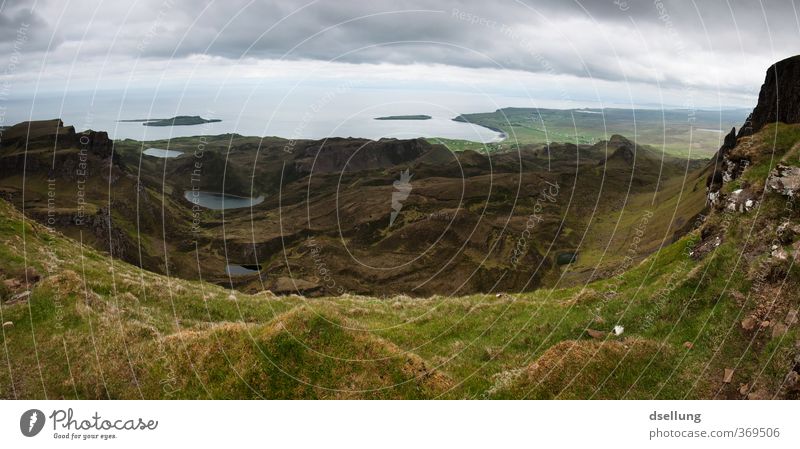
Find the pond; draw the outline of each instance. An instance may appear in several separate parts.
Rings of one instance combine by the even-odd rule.
[[[250,207],[260,204],[265,200],[264,196],[259,196],[255,198],[237,196],[233,195],[199,191],[191,190],[187,190],[184,194],[184,198],[191,203],[213,210],[225,210]]]
[[[564,252],[566,253],[561,253],[556,256],[556,261],[558,265],[562,265],[571,264],[577,262],[578,254],[571,252]]]
[[[226,273],[230,276],[243,276],[258,274],[261,267],[259,265],[245,264],[241,265],[237,264],[227,264],[226,267]]]
[[[145,150],[144,149],[143,154],[154,157],[159,158],[176,158],[184,153],[183,152],[171,150],[162,149],[158,148],[149,148]]]

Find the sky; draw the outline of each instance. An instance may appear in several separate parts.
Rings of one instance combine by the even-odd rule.
[[[199,89],[207,87],[261,85],[292,87],[302,80],[302,85],[334,88],[345,83],[357,89],[469,92],[496,98],[499,106],[535,104],[546,107],[617,106],[711,108],[753,107],[768,65],[800,52],[800,7],[794,0],[706,0],[702,1],[634,0],[583,1],[565,0],[426,0],[137,0],[115,1],[69,0],[0,0],[0,103],[5,98],[130,89]]]

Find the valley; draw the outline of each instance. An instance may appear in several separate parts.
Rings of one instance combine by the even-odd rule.
[[[800,209],[795,206],[800,179],[799,56],[779,62],[768,70],[755,108],[737,128],[721,133],[719,149],[709,158],[696,159],[615,133],[598,142],[526,143],[492,151],[452,150],[429,139],[288,139],[227,134],[149,141],[111,140],[105,131],[80,131],[58,120],[24,122],[4,129],[0,149],[0,317],[7,370],[0,371],[0,398],[161,399],[197,398],[367,399],[797,399],[800,394],[800,348],[798,344]],[[181,152],[175,158],[144,154],[150,148]]]
[[[6,197],[33,217],[48,217],[61,232],[110,252],[116,257],[149,270],[193,280],[203,279],[251,292],[267,289],[280,294],[330,295],[342,291],[359,294],[455,295],[491,291],[529,291],[542,287],[578,283],[614,270],[622,259],[604,249],[631,231],[635,221],[619,216],[633,204],[649,203],[656,215],[659,237],[643,243],[638,261],[656,249],[662,238],[672,241],[702,211],[705,201],[700,171],[709,162],[672,157],[617,135],[594,145],[551,144],[548,148],[530,144],[515,152],[484,154],[472,151],[455,152],[423,140],[372,140],[339,138],[315,141],[246,137],[236,135],[204,136],[143,143],[127,140],[112,143],[103,133],[79,134],[57,122],[32,123],[35,129],[54,127],[38,136],[42,159],[28,146],[24,195],[20,175],[0,178],[0,187]],[[53,206],[48,199],[50,170],[43,170],[47,157],[67,162],[78,149],[55,138],[66,133],[70,142],[89,140],[87,163],[93,175],[82,185],[82,210],[91,211],[88,221],[77,220],[76,193],[65,194],[61,186]],[[227,276],[226,265],[261,265],[262,270],[249,276]],[[405,171],[409,174],[408,195],[396,204],[397,181]],[[71,189],[76,180],[71,172],[54,173],[55,184]],[[566,251],[580,252],[575,265],[557,265],[557,255]],[[159,148],[181,156],[168,158],[148,155],[146,148]],[[320,281],[322,269],[336,280],[335,291]],[[4,160],[21,168],[19,159],[13,151]],[[321,259],[309,257],[311,240]],[[692,188],[679,197],[675,192],[688,183]],[[677,208],[681,213],[674,217],[666,215]],[[86,222],[98,226],[88,233]],[[57,148],[53,157],[46,148]]]

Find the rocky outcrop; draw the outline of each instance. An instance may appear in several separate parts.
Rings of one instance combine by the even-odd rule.
[[[796,167],[779,164],[771,172],[766,182],[766,188],[770,190],[781,194],[785,196],[793,197],[800,189],[800,167]]]
[[[77,133],[73,126],[64,126],[60,119],[33,121],[19,123],[5,130],[1,135],[0,146],[6,152],[13,149],[24,150],[30,148],[40,148],[50,146],[54,149],[85,149],[92,154],[106,159],[112,155],[113,143],[106,132],[89,130]]]
[[[711,171],[707,179],[707,204],[711,206],[724,207],[732,210],[743,211],[749,210],[747,201],[753,201],[748,192],[742,192],[741,198],[726,198],[721,189],[724,184],[738,178],[751,163],[752,154],[742,151],[734,151],[739,139],[752,135],[768,124],[777,122],[790,123],[800,123],[800,55],[779,61],[768,69],[764,83],[761,88],[757,105],[747,119],[737,135],[735,128],[726,136],[710,167]],[[799,169],[779,165],[770,176],[766,184],[767,189],[787,195],[793,195],[800,186]]]
[[[712,172],[709,176],[706,183],[710,192],[717,192],[723,183],[729,181],[735,177],[736,173],[744,169],[737,166],[739,164],[733,164],[729,157],[730,152],[736,145],[737,140],[736,129],[732,128],[729,134],[725,137],[722,145],[716,154],[712,162]]]
[[[775,122],[794,123],[800,123],[800,54],[783,60],[775,64],[768,69],[765,81],[761,88],[757,105],[746,121],[739,133],[739,137],[750,135],[761,129],[764,125]]]
[[[29,121],[16,124],[3,131],[1,135],[0,146],[4,148],[15,147],[25,149],[26,143],[32,146],[37,146],[41,143],[52,143],[57,139],[63,142],[70,142],[74,140],[75,130],[73,126],[69,126],[65,127],[60,119],[54,119],[52,120]]]
[[[627,144],[623,144],[616,149],[609,157],[601,161],[600,161],[598,165],[603,165],[615,160],[621,161],[625,164],[630,165],[634,164],[635,159],[635,155],[633,147]]]
[[[60,119],[49,120],[22,122],[11,127],[0,133],[0,172],[7,173],[25,170],[29,172],[48,172],[51,167],[55,167],[56,173],[48,173],[49,176],[59,176],[74,177],[76,167],[82,156],[76,157],[75,152],[61,150],[78,150],[85,153],[87,158],[104,161],[102,169],[108,172],[108,163],[113,163],[121,168],[122,164],[119,158],[113,156],[113,143],[106,132],[88,130],[77,134],[73,126],[64,126]],[[97,164],[89,164],[87,170],[94,169],[101,172],[101,166]],[[46,154],[35,150],[50,149]]]
[[[727,203],[726,207],[728,210],[742,212],[747,212],[757,205],[757,198],[750,190],[742,189],[737,189],[727,196]]]

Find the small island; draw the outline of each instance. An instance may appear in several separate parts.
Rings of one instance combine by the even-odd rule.
[[[396,115],[394,116],[389,116],[379,117],[373,118],[376,120],[429,120],[433,118],[428,115]]]
[[[205,119],[199,116],[176,116],[176,117],[165,119],[142,119],[120,120],[120,122],[141,122],[145,126],[158,126],[162,127],[169,126],[186,126],[203,124],[208,123],[221,122],[221,119]]]

